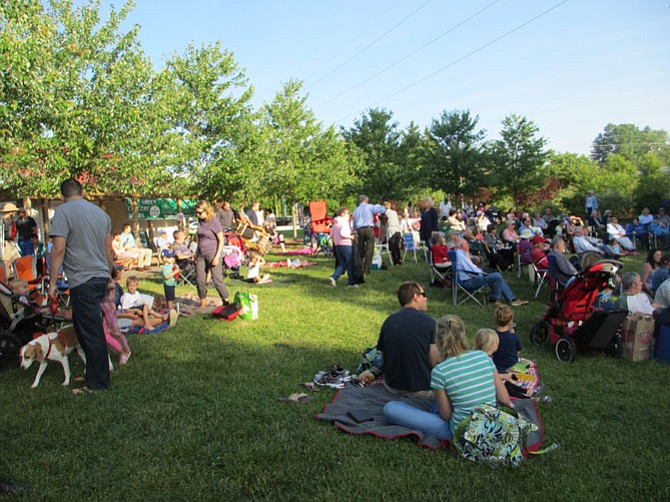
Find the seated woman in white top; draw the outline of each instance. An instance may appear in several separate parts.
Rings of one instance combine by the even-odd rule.
[[[653,314],[656,309],[661,308],[661,305],[656,304],[652,304],[647,294],[642,291],[642,282],[639,274],[635,272],[629,272],[622,275],[622,285],[623,293],[619,298],[617,304],[619,308],[627,310],[632,313],[639,313],[647,315]]]

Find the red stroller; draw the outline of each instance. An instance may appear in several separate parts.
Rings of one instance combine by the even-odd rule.
[[[609,282],[623,266],[621,262],[613,260],[602,260],[595,263],[586,270],[579,273],[560,294],[557,300],[549,305],[548,309],[542,320],[533,327],[530,334],[531,343],[540,344],[550,340],[555,346],[555,352],[559,361],[570,362],[575,360],[578,350],[594,349],[603,350],[610,354],[620,356],[622,351],[621,326],[628,312],[620,310],[606,312],[594,310],[593,305],[598,294],[609,286]]]

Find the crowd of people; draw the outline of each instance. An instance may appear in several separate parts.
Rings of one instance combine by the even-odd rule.
[[[590,253],[602,257],[620,257],[626,253],[635,253],[639,242],[651,249],[640,274],[624,274],[618,306],[648,313],[668,306],[670,287],[668,276],[669,254],[660,251],[667,243],[668,217],[662,207],[654,217],[646,207],[626,230],[608,210],[601,215],[596,196],[589,192],[585,205],[586,225],[580,216],[554,216],[548,207],[543,214],[511,210],[505,214],[497,208],[480,203],[475,207],[455,208],[447,197],[436,207],[431,198],[425,198],[418,208],[401,208],[391,201],[373,205],[364,194],[352,214],[345,206],[335,212],[331,232],[336,264],[328,280],[333,287],[346,272],[348,287],[358,287],[354,264],[358,258],[363,277],[371,272],[375,245],[386,244],[393,266],[400,266],[403,236],[409,234],[415,242],[427,246],[436,269],[453,268],[451,278],[471,291],[487,285],[491,304],[520,306],[529,302],[517,298],[502,273],[517,264],[532,263],[538,268],[549,269],[559,288],[567,285],[584,263],[565,254],[571,248],[579,257]],[[129,223],[123,224],[119,232],[111,233],[109,218],[102,210],[83,199],[80,184],[71,178],[62,184],[63,204],[55,211],[50,234],[52,279],[49,294],[53,294],[58,274],[62,264],[70,285],[74,307],[73,322],[92,358],[86,388],[92,390],[108,387],[110,379],[100,364],[101,344],[95,333],[99,322],[103,322],[107,343],[126,364],[131,352],[121,331],[134,326],[150,330],[161,324],[174,325],[175,292],[180,274],[194,273],[200,306],[205,308],[208,285],[212,284],[224,305],[229,302],[229,293],[224,280],[223,260],[226,235],[239,230],[241,225],[276,237],[276,219],[270,210],[262,211],[258,202],[234,211],[229,202],[198,201],[195,207],[197,222],[193,243],[188,243],[188,233],[182,229],[174,230],[171,240],[163,229],[155,241],[160,253],[160,272],[164,286],[165,310],[159,312],[137,295],[138,278],[132,275],[126,282],[127,292],[123,292],[118,280],[124,269],[147,270],[151,265],[152,251],[138,244]],[[3,242],[16,241],[20,255],[36,253],[37,223],[25,211],[10,203],[3,208]],[[261,273],[262,253],[250,254],[248,281],[269,282],[269,275]],[[408,323],[399,322],[400,330],[420,322],[415,319]],[[390,388],[396,384],[394,373],[388,373]],[[113,323],[107,318],[113,309],[116,315]],[[431,367],[435,365],[436,353],[431,353]],[[92,304],[98,304],[97,315],[93,314]],[[277,236],[275,242],[283,247],[283,240]],[[110,263],[113,277],[109,278]]]

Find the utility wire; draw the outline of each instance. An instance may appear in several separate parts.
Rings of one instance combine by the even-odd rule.
[[[568,0],[563,1],[544,11],[525,22],[508,31],[496,38],[479,47],[433,72],[428,75],[377,101],[368,106],[369,109],[421,83],[464,60],[499,41],[524,27],[554,10],[568,2]],[[356,114],[352,113],[337,120],[339,122]]]
[[[337,95],[315,106],[314,108],[318,108],[329,103],[354,90],[399,64],[437,41],[468,22],[494,5],[502,0],[495,0],[481,9],[462,21],[443,32],[428,42],[396,61],[351,87],[343,91]]]
[[[323,76],[308,86],[305,90],[307,90],[319,83],[343,67],[368,49],[381,40],[405,22],[431,2],[433,0],[428,0],[416,9],[377,38],[364,47],[345,61]]]

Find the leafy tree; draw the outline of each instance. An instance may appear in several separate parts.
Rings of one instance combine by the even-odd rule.
[[[418,193],[430,187],[430,182],[426,173],[429,168],[429,160],[430,144],[426,134],[422,134],[419,128],[414,122],[410,122],[409,126],[401,132],[396,161],[398,168],[393,173],[393,178],[388,179],[386,198],[391,200],[402,201],[409,201],[416,197]]]
[[[473,196],[479,187],[484,186],[483,141],[487,132],[483,129],[477,129],[479,116],[471,116],[470,111],[443,111],[439,119],[433,119],[428,134],[431,145],[429,157],[429,177],[432,187],[437,190],[442,190],[448,193]]]
[[[636,164],[641,161],[646,154],[658,154],[668,166],[670,159],[670,142],[667,131],[661,130],[654,130],[648,127],[640,129],[633,124],[610,124],[605,127],[604,131],[597,136],[592,145],[591,158],[603,166],[610,154],[617,154]]]
[[[344,138],[355,146],[362,152],[364,163],[359,166],[355,173],[358,184],[358,191],[367,195],[374,201],[378,201],[400,195],[401,189],[395,187],[394,181],[403,179],[402,166],[398,164],[398,153],[400,138],[398,123],[392,121],[393,113],[385,109],[378,108],[369,110],[356,120],[351,128],[343,131]],[[405,160],[409,159],[405,155]]]
[[[252,170],[252,157],[248,153],[255,152],[261,143],[254,126],[250,100],[254,92],[243,71],[234,60],[233,54],[221,48],[218,42],[212,45],[197,47],[190,45],[183,55],[175,55],[167,62],[165,70],[167,80],[171,86],[174,126],[181,143],[172,164],[173,172],[194,180],[194,191],[204,197],[219,198],[239,192],[240,187],[255,188],[249,184],[259,180],[249,175]]]
[[[537,137],[538,127],[529,119],[512,114],[506,117],[502,122],[503,127],[500,133],[502,139],[494,142],[491,147],[492,160],[494,164],[492,175],[492,181],[499,189],[498,193],[510,195],[515,205],[519,204],[523,194],[537,190],[542,186],[545,177],[544,166],[549,154],[545,149],[546,141],[543,137]]]
[[[22,196],[56,196],[61,178],[68,175],[79,177],[90,194],[111,193],[130,194],[140,192],[144,195],[164,191],[169,179],[162,164],[162,155],[169,141],[168,124],[162,119],[158,105],[161,95],[154,86],[154,75],[150,62],[141,52],[137,38],[138,26],[122,34],[119,28],[134,5],[129,1],[118,11],[112,8],[106,21],[100,19],[98,1],[75,8],[70,0],[52,0],[44,7],[40,2],[11,0],[0,13],[4,24],[2,49],[3,59],[7,58],[6,48],[17,42],[20,60],[25,57],[28,63],[11,62],[8,80],[0,101],[7,105],[1,119],[4,124],[16,124],[3,138],[4,170],[20,175],[5,175]]]
[[[324,128],[315,118],[313,112],[305,106],[306,97],[300,95],[302,82],[291,80],[284,84],[271,103],[262,107],[262,135],[266,143],[260,166],[262,174],[262,185],[254,196],[267,198],[278,197],[283,198],[294,207],[297,203],[305,204],[311,200],[327,199],[333,202],[342,197],[344,187],[351,183],[351,167],[350,162],[354,157],[350,156],[346,145],[334,127]]]

